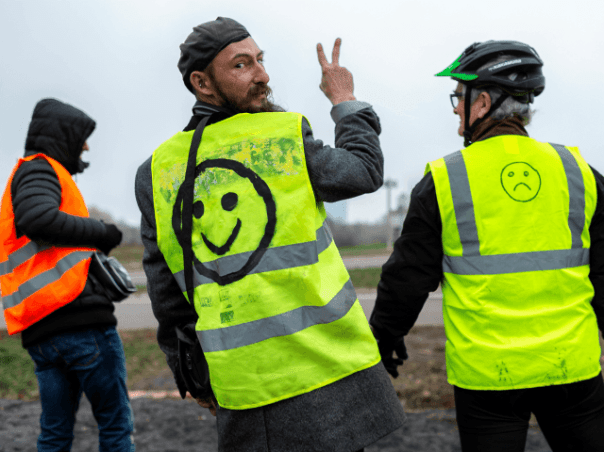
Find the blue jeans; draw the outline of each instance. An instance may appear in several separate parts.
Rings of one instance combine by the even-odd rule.
[[[35,372],[38,380],[42,411],[40,419],[41,431],[37,444],[39,452],[62,452],[71,450],[75,420],[82,392],[85,393],[92,406],[93,413],[99,427],[99,451],[104,452],[131,452],[135,450],[132,434],[134,428],[133,417],[126,385],[125,357],[121,340],[114,326],[111,326],[58,334],[43,342],[28,348],[29,353],[36,365]]]

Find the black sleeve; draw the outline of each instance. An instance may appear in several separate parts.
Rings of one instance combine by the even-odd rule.
[[[158,247],[153,195],[151,167],[151,157],[139,167],[135,181],[135,193],[138,206],[141,212],[141,236],[144,247],[143,266],[147,279],[147,291],[150,298],[154,315],[159,323],[157,334],[158,343],[161,350],[165,353],[168,364],[175,376],[178,362],[178,351],[175,327],[196,321],[198,317],[193,307],[188,303],[167,264],[163,255]]]
[[[318,200],[329,202],[334,202],[373,192],[380,188],[383,183],[383,170],[384,162],[379,140],[381,129],[378,117],[372,108],[365,108],[354,113],[346,115],[337,122],[335,129],[335,148],[323,144],[321,140],[314,139],[311,128],[306,119],[302,119],[302,130],[307,167],[314,192]]]
[[[61,202],[61,186],[54,170],[50,164],[44,159],[35,159],[21,165],[14,176],[11,187],[15,223],[19,234],[24,234],[31,240],[58,246],[79,246],[96,248],[101,243],[107,232],[103,223],[94,219],[80,217],[68,214],[59,210]]]
[[[591,241],[590,250],[590,273],[589,277],[594,287],[595,292],[592,304],[594,310],[598,321],[599,329],[604,332],[604,177],[593,168],[591,168],[596,179],[597,195],[597,201],[595,213],[589,229]]]
[[[432,174],[428,173],[413,189],[408,212],[405,219],[401,235],[394,244],[393,253],[383,267],[379,284],[376,303],[370,321],[376,330],[394,337],[399,337],[408,334],[415,322],[430,292],[435,291],[443,278],[442,261],[443,257],[442,238],[442,226]]]
[[[394,337],[407,334],[418,317],[429,292],[435,290],[443,277],[442,268],[442,259],[443,255],[441,238],[442,226],[432,177],[429,172],[413,190],[410,205],[401,236],[394,244],[394,252],[383,267],[376,303],[370,322],[374,327],[384,329]],[[590,279],[594,287],[595,293],[592,304],[597,317],[600,330],[604,332],[604,177],[592,168],[596,179],[598,199],[595,213],[590,226],[591,247],[590,252]]]

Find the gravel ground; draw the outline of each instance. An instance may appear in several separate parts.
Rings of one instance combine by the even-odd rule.
[[[217,435],[215,418],[207,410],[200,407],[192,400],[154,399],[140,398],[131,401],[135,417],[135,439],[138,452],[217,451]],[[408,413],[408,420],[403,427],[365,449],[368,452],[393,452],[397,451],[432,452],[448,452],[461,451],[455,420],[454,410],[430,410],[428,411]],[[39,429],[40,403],[0,399],[0,452],[35,452]],[[78,413],[72,452],[89,452],[98,450],[97,426],[91,412],[89,403],[84,396]],[[551,452],[538,427],[532,425],[529,431],[526,452]]]

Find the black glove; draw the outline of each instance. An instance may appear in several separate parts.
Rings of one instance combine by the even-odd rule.
[[[178,368],[174,374],[173,373],[177,388],[182,399],[186,398],[187,389],[186,384],[181,375],[179,370]]]
[[[101,250],[104,254],[108,255],[111,250],[121,243],[122,237],[122,233],[115,225],[111,224],[104,224],[106,230],[106,234],[98,244],[97,248]]]
[[[183,383],[187,391],[196,399],[210,400],[213,395],[210,380],[209,368],[204,354],[196,334],[195,327],[195,323],[191,323],[175,328],[178,344],[178,372]],[[180,397],[184,398],[182,389]]]
[[[374,325],[374,331],[376,331],[376,337],[380,354],[385,368],[392,377],[397,378],[399,374],[397,368],[398,366],[402,365],[404,360],[408,359],[408,355],[406,349],[403,336],[396,338],[383,333],[377,332]],[[396,352],[398,358],[394,358],[393,352]]]

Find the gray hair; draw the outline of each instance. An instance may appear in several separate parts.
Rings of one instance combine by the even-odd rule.
[[[536,110],[531,109],[529,103],[522,103],[518,101],[511,95],[495,110],[490,113],[489,117],[499,121],[509,117],[519,116],[526,126],[529,125]],[[473,88],[470,100],[472,105],[482,92],[488,93],[493,104],[503,93],[503,89],[493,86],[482,88]],[[503,55],[481,66],[478,70],[484,69],[498,63],[506,61],[514,57],[511,55]],[[518,75],[518,73],[513,73],[508,76],[513,81]],[[462,84],[462,94],[465,95],[466,90],[466,86]]]

